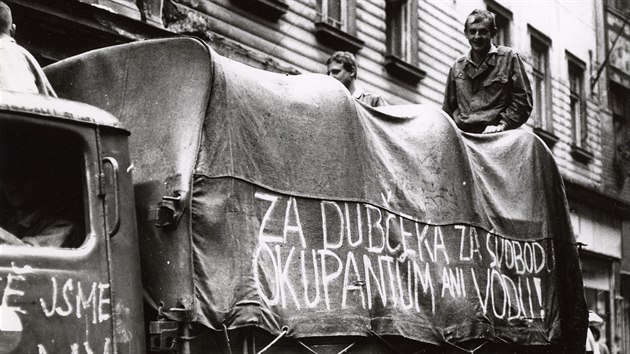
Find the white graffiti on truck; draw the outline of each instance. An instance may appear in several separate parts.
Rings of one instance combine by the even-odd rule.
[[[14,262],[12,262],[11,271],[4,279],[0,278],[0,282],[4,281],[4,285],[2,295],[2,299],[0,303],[1,308],[15,312],[26,314],[25,310],[18,306],[12,306],[13,301],[12,301],[11,297],[20,297],[24,295],[24,291],[19,289],[18,283],[22,282],[26,280],[25,275],[33,272],[33,269],[29,266],[20,267],[16,266]]]
[[[85,315],[90,317],[93,324],[101,323],[110,319],[110,310],[109,283],[91,282],[86,284],[79,281],[75,281],[71,278],[65,281],[61,287],[55,276],[51,278],[52,290],[52,294],[49,304],[44,298],[40,298],[40,305],[46,317],[51,317],[56,315],[64,317],[74,315],[79,318]]]
[[[105,342],[103,346],[103,350],[100,352],[94,351],[92,347],[88,341],[83,342],[81,346],[79,343],[74,343],[69,346],[68,354],[78,354],[82,353],[89,354],[100,353],[105,354],[109,354],[112,352],[111,343],[111,338],[105,338]],[[38,354],[49,354],[46,348],[42,343],[37,345],[38,350]]]
[[[70,278],[62,282],[57,280],[57,277],[52,277],[50,295],[45,291],[46,295],[39,298],[39,305],[45,317],[58,316],[62,317],[75,316],[87,325],[76,327],[85,329],[85,340],[81,345],[77,343],[65,344],[54,344],[54,352],[66,351],[70,353],[112,353],[111,338],[104,337],[104,342],[98,338],[90,338],[90,324],[97,324],[110,320],[110,307],[109,284],[98,282],[83,282]],[[33,294],[35,284],[42,284],[37,272],[31,266],[18,267],[13,262],[10,271],[6,275],[0,278],[0,288],[1,292],[0,312],[2,319],[0,323],[0,329],[3,333],[3,341],[0,345],[0,352],[9,352],[19,347],[22,350],[48,353],[46,346],[52,345],[43,343],[37,344],[31,342],[32,338],[23,338],[23,326],[22,322],[25,318],[41,316],[38,312],[38,307],[22,307],[35,302],[30,299]],[[47,290],[44,282],[44,287],[37,287],[37,295],[41,295],[42,290]],[[36,348],[29,347],[36,344]]]
[[[59,316],[63,317],[74,315],[77,319],[87,315],[93,324],[101,323],[110,319],[110,311],[109,284],[100,282],[82,282],[69,278],[62,283],[58,281],[56,277],[51,277],[51,290],[49,296],[38,298],[41,308],[46,317]],[[4,278],[0,278],[0,282],[3,282],[0,307],[23,314],[27,314],[26,310],[12,304],[19,303],[18,299],[26,295],[24,288],[28,281],[27,275],[35,273],[30,266],[20,267],[13,265],[10,272]]]
[[[390,306],[417,312],[428,310],[435,314],[438,299],[471,297],[478,302],[483,312],[504,319],[545,317],[541,280],[555,268],[553,243],[545,241],[521,241],[506,239],[468,225],[437,226],[420,223],[368,204],[325,201],[304,203],[319,203],[318,225],[313,225],[314,216],[305,214],[300,217],[300,209],[297,198],[258,192],[254,196],[266,206],[258,234],[259,242],[253,257],[253,274],[261,298],[272,306],[303,308],[323,307],[328,310],[353,306],[371,309],[375,306]],[[305,216],[310,216],[310,225],[305,225]]]

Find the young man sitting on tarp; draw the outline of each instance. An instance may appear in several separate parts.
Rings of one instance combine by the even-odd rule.
[[[524,124],[529,117],[532,110],[532,93],[529,80],[523,64],[519,56],[512,48],[494,45],[491,40],[497,33],[494,14],[486,10],[474,10],[466,19],[464,33],[472,49],[465,55],[457,59],[450,70],[446,85],[443,106],[443,110],[450,115],[461,130],[474,133],[493,133],[516,128]]]

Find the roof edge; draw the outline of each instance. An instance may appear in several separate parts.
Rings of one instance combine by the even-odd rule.
[[[35,94],[30,94],[6,91],[2,91],[0,95],[0,111],[5,112],[16,112],[25,114],[41,116],[53,119],[61,119],[75,122],[126,130],[121,124],[119,120],[109,113],[101,109],[84,103],[58,98]]]

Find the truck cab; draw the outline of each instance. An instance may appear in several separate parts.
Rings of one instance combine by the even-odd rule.
[[[2,92],[0,100],[0,147],[2,162],[0,181],[4,181],[1,188],[8,189],[7,180],[14,170],[21,170],[21,193],[27,187],[37,208],[36,213],[22,218],[20,227],[37,227],[37,223],[46,223],[48,219],[61,219],[73,225],[73,231],[61,244],[49,245],[43,235],[36,244],[4,245],[0,247],[0,286],[2,290],[0,342],[0,352],[43,353],[76,352],[139,352],[143,346],[142,309],[137,241],[135,237],[135,213],[129,197],[133,195],[130,164],[126,148],[128,133],[113,116],[94,107],[65,100],[33,95]],[[7,192],[2,191],[2,217],[10,218]]]

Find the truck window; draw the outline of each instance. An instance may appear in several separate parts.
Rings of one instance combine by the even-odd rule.
[[[0,244],[46,247],[74,248],[80,246],[85,238],[85,231],[83,195],[84,186],[83,177],[84,166],[81,140],[72,133],[49,127],[36,126],[3,121],[0,125]]]

